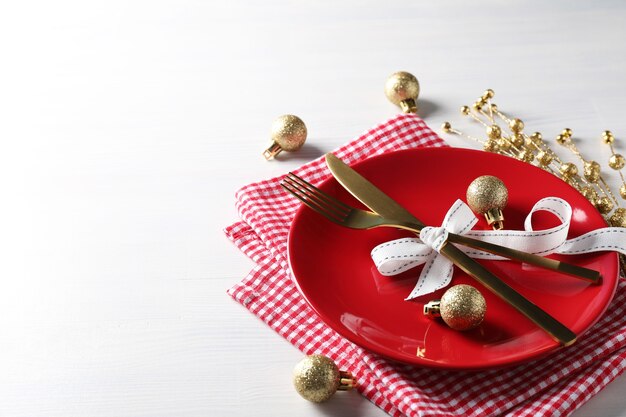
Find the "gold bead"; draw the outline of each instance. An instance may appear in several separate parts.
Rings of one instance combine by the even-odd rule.
[[[604,196],[596,200],[596,202],[595,206],[601,214],[608,214],[613,208],[613,203],[608,197]]]
[[[617,208],[613,213],[609,219],[609,222],[611,226],[616,227],[626,227],[626,209],[624,208]]]
[[[484,105],[485,103],[481,101],[477,101],[472,104],[472,108],[476,110],[476,111],[480,111]]]
[[[568,138],[571,138],[573,134],[572,130],[570,128],[566,128],[561,132],[561,136],[562,135]]]
[[[468,106],[462,106],[460,111],[462,115],[469,115],[470,113],[470,107]]]
[[[606,144],[610,144],[614,143],[614,136],[612,132],[608,130],[605,130],[602,135],[603,142]]]
[[[492,139],[488,139],[483,145],[483,149],[488,152],[492,152],[493,153],[498,152],[499,148],[497,140]]]
[[[522,120],[515,118],[517,119],[513,119],[509,122],[509,126],[512,132],[516,133],[520,133],[522,132],[524,128],[524,124]]]
[[[506,138],[502,137],[501,138],[497,140],[498,147],[500,151],[502,151],[506,152],[510,150],[512,146],[511,142]]]
[[[559,169],[561,173],[564,177],[569,178],[576,176],[578,173],[578,169],[575,164],[571,163],[567,162],[569,163],[563,163],[559,168]]]
[[[511,143],[516,147],[519,148],[523,147],[523,146],[525,142],[525,138],[523,134],[519,133],[514,133],[510,138]]]
[[[560,145],[564,145],[568,143],[570,141],[570,137],[566,136],[562,134],[558,134],[556,138],[556,142]]]
[[[475,212],[484,215],[488,224],[497,230],[502,229],[504,218],[502,210],[507,204],[508,196],[508,190],[502,181],[498,177],[486,175],[477,178],[467,187],[466,198],[469,206]]]
[[[574,188],[578,188],[579,186],[579,185],[575,177],[564,177],[563,175],[562,180],[569,185]]]
[[[499,111],[498,110],[498,108],[496,104],[495,103],[491,103],[491,107],[490,105],[492,111],[495,112]]]
[[[518,159],[524,162],[531,163],[534,159],[534,155],[531,151],[527,149],[523,149],[517,156]]]
[[[610,157],[609,161],[609,165],[612,169],[616,170],[620,170],[621,169],[625,166],[626,162],[624,156],[620,154],[614,154]]]
[[[277,155],[283,150],[288,151],[294,151],[299,149],[305,143],[307,136],[307,128],[303,121],[298,117],[294,115],[284,115],[279,117],[273,122],[271,130],[271,136],[272,142],[269,148],[265,150],[263,154],[267,160],[273,159]]]
[[[452,329],[462,331],[469,330],[477,327],[483,322],[486,312],[486,302],[483,296],[475,287],[464,284],[460,284],[449,288],[443,295],[441,300],[435,300],[428,303],[424,306],[424,314],[430,318],[441,317],[446,324]]]
[[[441,129],[446,133],[450,133],[452,129],[451,123],[446,121],[441,125]]]
[[[583,196],[595,206],[598,195],[596,191],[593,187],[589,186],[583,186],[580,191]]]
[[[491,89],[487,89],[484,93],[482,98],[491,99],[495,96],[495,92]]]
[[[489,126],[486,129],[487,136],[491,139],[498,140],[501,136],[501,129],[498,125],[494,124]]]
[[[548,152],[542,150],[542,151],[538,152],[537,157],[536,155],[537,160],[541,167],[545,167],[549,165],[552,161],[553,160],[553,156]]]
[[[335,363],[328,357],[321,355],[311,355],[306,357],[295,366],[293,372],[293,383],[296,390],[303,398],[310,401],[319,403],[327,400],[338,390],[350,390],[354,385],[354,379],[351,374],[339,370]]]
[[[620,188],[619,193],[620,191],[620,197],[621,195],[622,199],[626,199],[626,184],[623,184]]]
[[[530,139],[533,143],[538,144],[540,144],[543,140],[542,134],[539,132],[534,132],[534,133],[530,135]]]
[[[589,182],[595,183],[599,180],[600,176],[601,170],[600,164],[595,161],[586,161],[584,164],[584,176]]]
[[[415,101],[418,97],[420,90],[419,82],[415,76],[407,72],[401,71],[402,72],[397,72],[389,76],[385,84],[385,93],[387,97],[392,103],[402,107],[402,110],[406,113],[416,113],[416,106]]]

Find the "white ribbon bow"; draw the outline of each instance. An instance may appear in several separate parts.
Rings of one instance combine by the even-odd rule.
[[[399,274],[418,265],[426,264],[420,274],[417,284],[406,300],[412,299],[445,287],[450,283],[453,271],[453,262],[438,253],[446,242],[448,233],[460,234],[480,240],[540,255],[548,255],[553,253],[570,255],[611,250],[626,254],[626,228],[612,227],[595,230],[573,239],[567,240],[572,214],[571,206],[561,198],[548,197],[542,199],[535,204],[525,220],[524,229],[520,231],[514,230],[471,230],[478,220],[468,206],[460,200],[456,201],[447,213],[441,227],[424,227],[418,238],[404,238],[380,244],[372,250],[371,255],[378,270],[382,275],[389,276]],[[556,216],[562,223],[552,228],[534,232],[532,225],[532,215],[539,211],[548,211]],[[474,259],[507,260],[503,257],[478,250],[459,246],[461,250]]]

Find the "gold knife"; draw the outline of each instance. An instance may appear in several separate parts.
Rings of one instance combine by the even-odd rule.
[[[536,305],[520,294],[480,264],[452,244],[445,243],[440,252],[466,273],[473,277],[495,294],[504,300],[549,334],[556,340],[565,346],[573,344],[576,340],[576,335],[569,329]],[[386,218],[414,223],[421,227],[425,226],[422,222],[366,179],[333,154],[327,153],[325,159],[333,175],[344,188],[365,205],[375,212]]]

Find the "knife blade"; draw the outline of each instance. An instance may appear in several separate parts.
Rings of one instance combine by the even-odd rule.
[[[576,334],[539,307],[523,296],[479,263],[450,243],[446,243],[439,252],[445,256],[466,273],[474,278],[495,294],[508,303],[554,338],[558,342],[566,346],[573,344],[576,340]],[[328,153],[325,157],[326,162],[331,172],[338,182],[355,197],[373,211],[386,218],[414,223],[420,228],[426,226],[420,220],[365,178],[346,164],[332,153]]]

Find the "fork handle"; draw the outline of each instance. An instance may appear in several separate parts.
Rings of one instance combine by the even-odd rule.
[[[469,247],[523,262],[547,269],[563,273],[595,284],[599,284],[601,279],[601,274],[597,271],[530,253],[502,246],[476,239],[467,236],[450,233],[448,235],[448,241],[454,243]],[[418,233],[422,229],[417,224],[403,223],[395,226]]]

